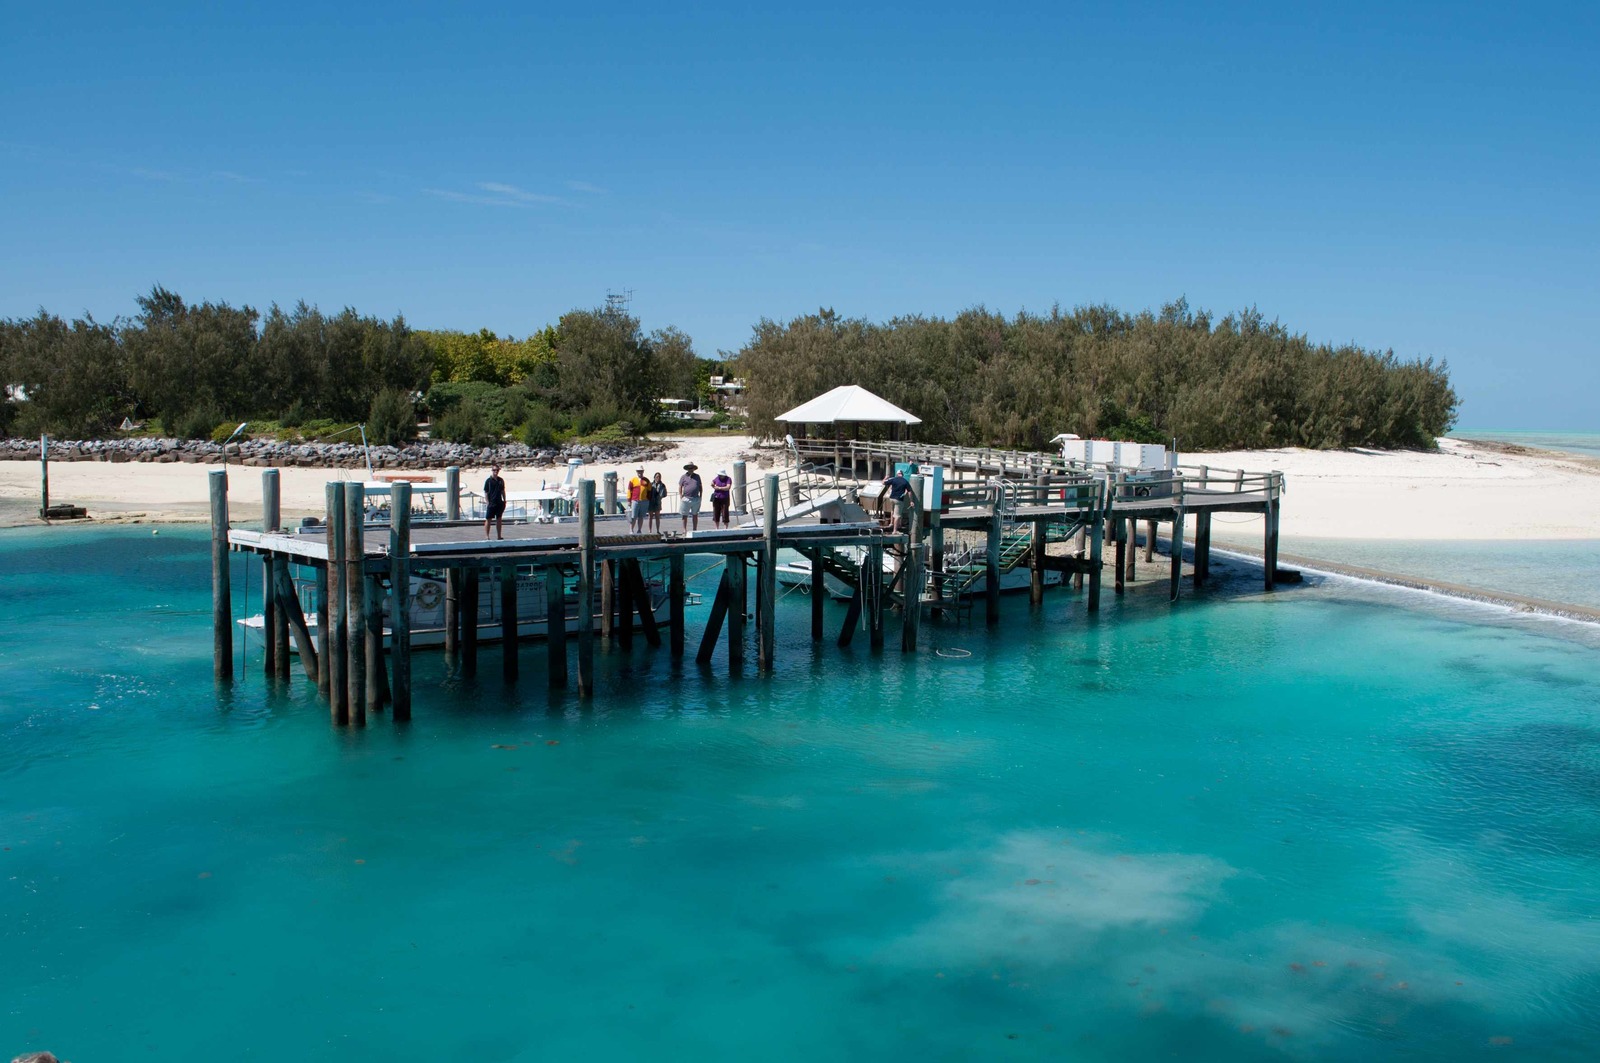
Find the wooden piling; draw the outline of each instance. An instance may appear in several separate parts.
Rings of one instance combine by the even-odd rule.
[[[457,465],[445,468],[445,515],[447,520],[456,521],[460,519],[460,469]]]
[[[747,492],[746,463],[742,460],[733,461],[731,475],[732,483],[730,499],[730,509],[732,513],[743,515],[747,512]]]
[[[348,725],[349,713],[347,670],[348,662],[346,625],[347,597],[345,590],[346,571],[345,556],[345,482],[327,483],[326,496],[328,506],[326,520],[328,543],[327,579],[329,616],[325,630],[324,653],[328,661],[328,692],[330,715],[334,725]]]
[[[309,631],[291,578],[287,559],[280,557],[275,560],[271,585],[277,599],[280,612],[285,617],[286,625],[294,638],[305,674],[314,682],[318,681],[321,674],[320,657]]]
[[[459,610],[461,628],[459,673],[463,679],[476,679],[478,660],[481,572],[477,566],[468,566],[461,570],[461,596]]]
[[[844,648],[850,645],[862,615],[867,577],[863,570],[852,590],[852,594],[838,640],[839,647]]]
[[[287,629],[280,644],[279,636],[279,610],[273,582],[274,570],[274,557],[270,553],[262,556],[263,594],[263,626],[262,630],[264,646],[263,663],[264,673],[272,679],[280,676],[279,657],[281,651],[283,658],[281,672],[283,678],[287,678]],[[279,473],[277,469],[267,469],[262,472],[262,532],[268,534],[278,532],[280,523]]]
[[[763,543],[758,594],[760,617],[758,644],[758,665],[761,670],[770,671],[774,668],[775,631],[776,570],[778,547],[778,506],[779,476],[769,473],[764,479],[764,498],[768,500],[763,513]]]
[[[327,697],[330,687],[329,674],[330,662],[329,577],[329,566],[327,561],[315,564],[315,613],[317,624],[317,671],[314,677],[319,695]]]
[[[600,638],[604,641],[611,640],[615,632],[616,602],[614,565],[613,561],[601,561],[600,566]]]
[[[934,506],[930,509],[928,525],[931,549],[931,565],[930,570],[932,574],[934,597],[933,615],[937,617],[941,616],[944,597],[945,545],[941,510]]]
[[[445,571],[444,630],[444,640],[443,651],[447,659],[453,660],[459,650],[460,628],[459,606],[460,598],[460,574],[458,568],[452,567]]]
[[[813,641],[821,641],[824,637],[824,606],[827,595],[826,586],[826,571],[824,563],[824,555],[825,547],[816,547],[810,555],[812,567],[810,577],[811,636]]]
[[[987,530],[986,540],[985,576],[986,622],[991,625],[998,623],[1000,616],[1000,565],[1002,530],[1001,501],[997,493],[994,508]]]
[[[411,483],[396,480],[392,486],[390,543],[391,619],[390,657],[393,676],[392,689],[393,719],[402,722],[411,719],[411,645],[409,612],[411,579],[410,556]]]
[[[517,572],[515,564],[509,562],[500,566],[500,604],[503,677],[506,682],[517,681],[519,671],[518,606]]]
[[[345,559],[344,588],[346,596],[346,659],[347,699],[350,725],[365,726],[367,706],[367,668],[366,635],[367,626],[364,529],[365,525],[365,496],[363,483],[350,481],[345,484]]]
[[[642,566],[638,559],[630,559],[625,562],[625,576],[631,591],[633,607],[637,614],[641,630],[648,645],[652,648],[660,648],[661,638],[648,585],[644,576]]]
[[[1171,549],[1169,587],[1170,600],[1176,602],[1179,596],[1183,554],[1185,511],[1181,505],[1174,510]]]
[[[1099,609],[1103,568],[1102,552],[1104,521],[1097,516],[1088,525],[1089,551],[1088,591],[1086,606],[1089,613],[1097,613]]]
[[[618,475],[616,471],[610,471],[603,474],[603,512],[608,515],[613,515],[621,512],[618,499]]]
[[[731,581],[725,566],[713,601],[710,615],[700,643],[696,658],[698,664],[707,665],[711,662],[725,619],[729,612],[729,607],[732,596]]]
[[[726,555],[726,568],[729,579],[730,595],[727,622],[729,667],[735,675],[741,669],[744,657],[744,640],[748,602],[747,577],[747,555],[739,553]]]
[[[1114,546],[1113,551],[1113,569],[1114,573],[1113,586],[1114,593],[1119,595],[1124,592],[1128,561],[1128,533],[1132,523],[1119,518],[1112,518],[1111,523]]]
[[[1197,588],[1203,585],[1209,579],[1210,543],[1212,515],[1210,511],[1201,511],[1196,517],[1194,576],[1194,584]]]
[[[580,697],[591,697],[594,689],[594,572],[595,562],[594,507],[595,493],[593,479],[580,479],[578,486],[579,546],[579,569],[577,591],[578,652],[577,656],[578,690]]]
[[[384,594],[381,579],[377,574],[368,573],[363,581],[363,606],[365,613],[365,705],[369,714],[381,713],[389,694],[389,685],[383,643],[383,624],[382,613]]]
[[[1145,563],[1153,563],[1156,547],[1156,542],[1158,531],[1158,520],[1151,519],[1146,522]]]
[[[547,679],[550,689],[560,689],[566,687],[568,679],[566,637],[566,617],[564,573],[560,567],[552,565],[542,570],[546,596],[546,623]]]
[[[873,652],[881,651],[884,643],[884,588],[883,568],[884,548],[881,540],[874,540],[868,548],[866,582],[869,589],[863,599],[868,620],[869,646]]]
[[[231,579],[228,534],[229,527],[226,470],[212,470],[209,475],[212,545],[214,675],[217,680],[231,681],[233,677],[232,641]]]
[[[50,506],[48,459],[48,436],[41,433],[40,440],[41,503],[39,515],[42,520],[48,520],[48,513]],[[228,655],[230,663],[230,679],[231,677],[231,648]]]
[[[669,557],[668,595],[669,599],[669,632],[670,654],[673,659],[680,659],[685,653],[685,608],[686,600],[685,559],[683,555],[675,553]]]
[[[909,511],[909,540],[901,585],[902,603],[902,652],[915,652],[917,648],[921,614],[923,571],[923,505],[926,499],[926,477],[914,476],[914,498]]]
[[[1281,504],[1279,497],[1279,474],[1274,469],[1267,479],[1266,491],[1268,499],[1264,517],[1264,542],[1263,557],[1265,590],[1270,591],[1275,589],[1279,541],[1279,519]]]

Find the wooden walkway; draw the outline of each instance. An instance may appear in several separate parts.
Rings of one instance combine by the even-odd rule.
[[[636,534],[618,513],[611,481],[599,506],[594,480],[579,480],[575,517],[552,523],[506,523],[504,540],[485,538],[482,521],[460,519],[459,498],[447,495],[444,520],[412,520],[411,483],[393,482],[389,525],[370,525],[362,484],[328,483],[324,520],[307,528],[281,528],[277,469],[263,472],[261,529],[230,528],[226,470],[211,472],[214,666],[220,681],[233,676],[229,552],[254,554],[263,565],[265,670],[277,679],[289,679],[292,641],[306,674],[326,696],[335,723],[356,725],[390,705],[397,720],[410,718],[411,702],[410,594],[414,576],[426,574],[444,581],[444,647],[465,677],[476,674],[480,587],[499,589],[502,671],[509,681],[519,677],[518,569],[541,573],[547,595],[546,677],[552,689],[574,683],[581,698],[594,693],[594,640],[615,637],[629,644],[635,630],[677,659],[687,654],[685,560],[691,554],[722,556],[722,571],[695,657],[708,665],[726,628],[729,668],[743,667],[753,569],[757,666],[767,672],[774,664],[778,551],[792,548],[810,561],[811,638],[825,638],[825,579],[830,575],[851,587],[851,601],[836,641],[846,647],[861,626],[875,652],[885,644],[885,613],[898,608],[902,651],[916,650],[923,612],[961,611],[981,592],[986,622],[998,623],[1001,579],[1014,568],[1027,567],[1031,601],[1042,602],[1048,571],[1086,593],[1086,609],[1097,612],[1106,560],[1118,593],[1136,577],[1136,527],[1145,523],[1148,564],[1161,522],[1171,526],[1170,596],[1179,597],[1185,522],[1195,521],[1193,581],[1201,585],[1209,575],[1211,515],[1220,512],[1260,512],[1266,517],[1265,586],[1273,587],[1281,475],[1175,469],[1157,476],[1076,467],[1046,456],[875,444],[855,456],[855,468],[904,461],[921,467],[947,461],[940,506],[928,508],[929,482],[914,474],[912,495],[882,519],[865,514],[861,484],[809,465],[766,476],[746,493],[743,463],[735,463],[732,528],[676,532]],[[664,640],[640,564],[664,563],[669,614]],[[293,587],[290,564],[314,570],[317,614],[314,635]],[[573,582],[579,607],[569,631],[565,591]]]

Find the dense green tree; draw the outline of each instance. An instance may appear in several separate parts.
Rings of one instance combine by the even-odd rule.
[[[0,382],[20,390],[26,401],[5,404],[0,419],[11,422],[0,427],[27,435],[45,433],[68,438],[100,435],[116,427],[132,408],[126,380],[126,365],[116,328],[85,317],[69,323],[42,310],[32,320],[0,323]]]
[[[755,430],[777,434],[782,411],[839,384],[857,382],[923,418],[923,438],[1042,449],[1057,432],[1153,440],[1176,438],[1185,449],[1265,447],[1429,446],[1452,425],[1458,402],[1444,365],[1428,360],[1401,362],[1392,353],[1314,344],[1251,309],[1217,320],[1179,300],[1153,312],[1130,316],[1105,305],[1006,318],[978,306],[949,321],[909,316],[881,324],[840,318],[828,309],[781,324],[763,319],[738,357],[739,372],[747,378],[750,419]]]

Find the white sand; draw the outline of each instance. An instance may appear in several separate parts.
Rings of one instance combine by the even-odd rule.
[[[1533,539],[1600,538],[1600,462],[1541,453],[1516,454],[1446,439],[1437,453],[1279,450],[1183,455],[1185,463],[1205,463],[1214,468],[1279,469],[1288,477],[1280,530],[1286,536],[1371,539]],[[100,520],[182,521],[208,518],[208,465],[60,462],[51,464],[51,500],[84,505]],[[753,480],[762,461],[783,460],[781,449],[757,446],[749,437],[729,435],[686,439],[676,443],[666,459],[644,463],[674,485],[685,461],[695,460],[706,480],[741,456],[747,460]],[[320,513],[327,479],[364,477],[360,469],[281,468],[280,473],[285,520]],[[0,462],[0,500],[18,522],[38,505],[39,467],[37,462]],[[238,522],[260,517],[260,468],[230,466],[231,516]],[[564,475],[564,467],[512,469],[504,473],[511,491],[530,490]],[[1259,537],[1260,521],[1216,526],[1217,537]],[[462,471],[462,486],[479,491],[487,469],[471,468]],[[586,466],[586,473],[597,479],[614,468],[625,483],[632,466]]]

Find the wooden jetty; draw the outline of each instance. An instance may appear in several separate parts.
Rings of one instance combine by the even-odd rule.
[[[595,480],[580,480],[572,520],[505,525],[506,539],[486,539],[481,521],[461,519],[457,470],[450,470],[443,520],[412,520],[411,483],[393,482],[387,524],[368,523],[366,491],[360,482],[329,482],[323,520],[295,530],[281,527],[277,470],[263,473],[263,521],[259,530],[229,527],[227,470],[211,472],[214,664],[219,681],[233,677],[229,552],[252,554],[262,565],[264,668],[271,677],[289,679],[292,640],[305,674],[326,696],[334,723],[360,726],[388,705],[397,721],[411,718],[412,656],[408,594],[418,572],[444,575],[444,648],[465,678],[477,674],[479,588],[499,584],[501,667],[507,681],[519,678],[522,648],[517,626],[518,569],[540,570],[548,596],[545,681],[556,690],[574,680],[579,697],[593,696],[597,637],[632,645],[636,623],[645,642],[679,660],[687,653],[685,562],[690,554],[720,556],[723,570],[694,657],[707,666],[726,629],[728,666],[737,673],[744,665],[747,616],[755,616],[757,668],[769,672],[774,659],[778,552],[790,548],[810,560],[811,638],[825,639],[825,577],[843,580],[852,594],[836,642],[847,647],[861,626],[874,652],[884,647],[887,613],[899,612],[901,650],[915,651],[923,612],[963,614],[982,592],[986,622],[998,623],[1002,574],[1025,564],[1031,573],[1030,598],[1042,601],[1047,570],[1060,571],[1065,585],[1084,590],[1087,611],[1099,610],[1105,542],[1113,543],[1115,590],[1132,576],[1136,524],[1149,527],[1148,551],[1162,522],[1172,527],[1170,589],[1177,600],[1186,521],[1195,521],[1194,581],[1202,584],[1209,571],[1211,515],[1221,511],[1265,514],[1266,587],[1273,588],[1281,475],[1179,468],[1155,479],[1081,467],[1044,455],[895,443],[850,444],[850,466],[801,463],[747,487],[744,463],[734,463],[732,507],[741,524],[685,534],[632,534],[610,483],[597,505]],[[932,477],[912,475],[913,493],[882,520],[862,513],[875,494],[851,474],[891,469],[898,464],[941,468],[944,482],[934,507]],[[641,562],[665,563],[669,611],[664,640],[641,571]],[[291,564],[314,570],[316,624],[308,624],[290,576]],[[570,627],[563,599],[570,581],[579,606]],[[753,568],[755,610],[748,612]]]

